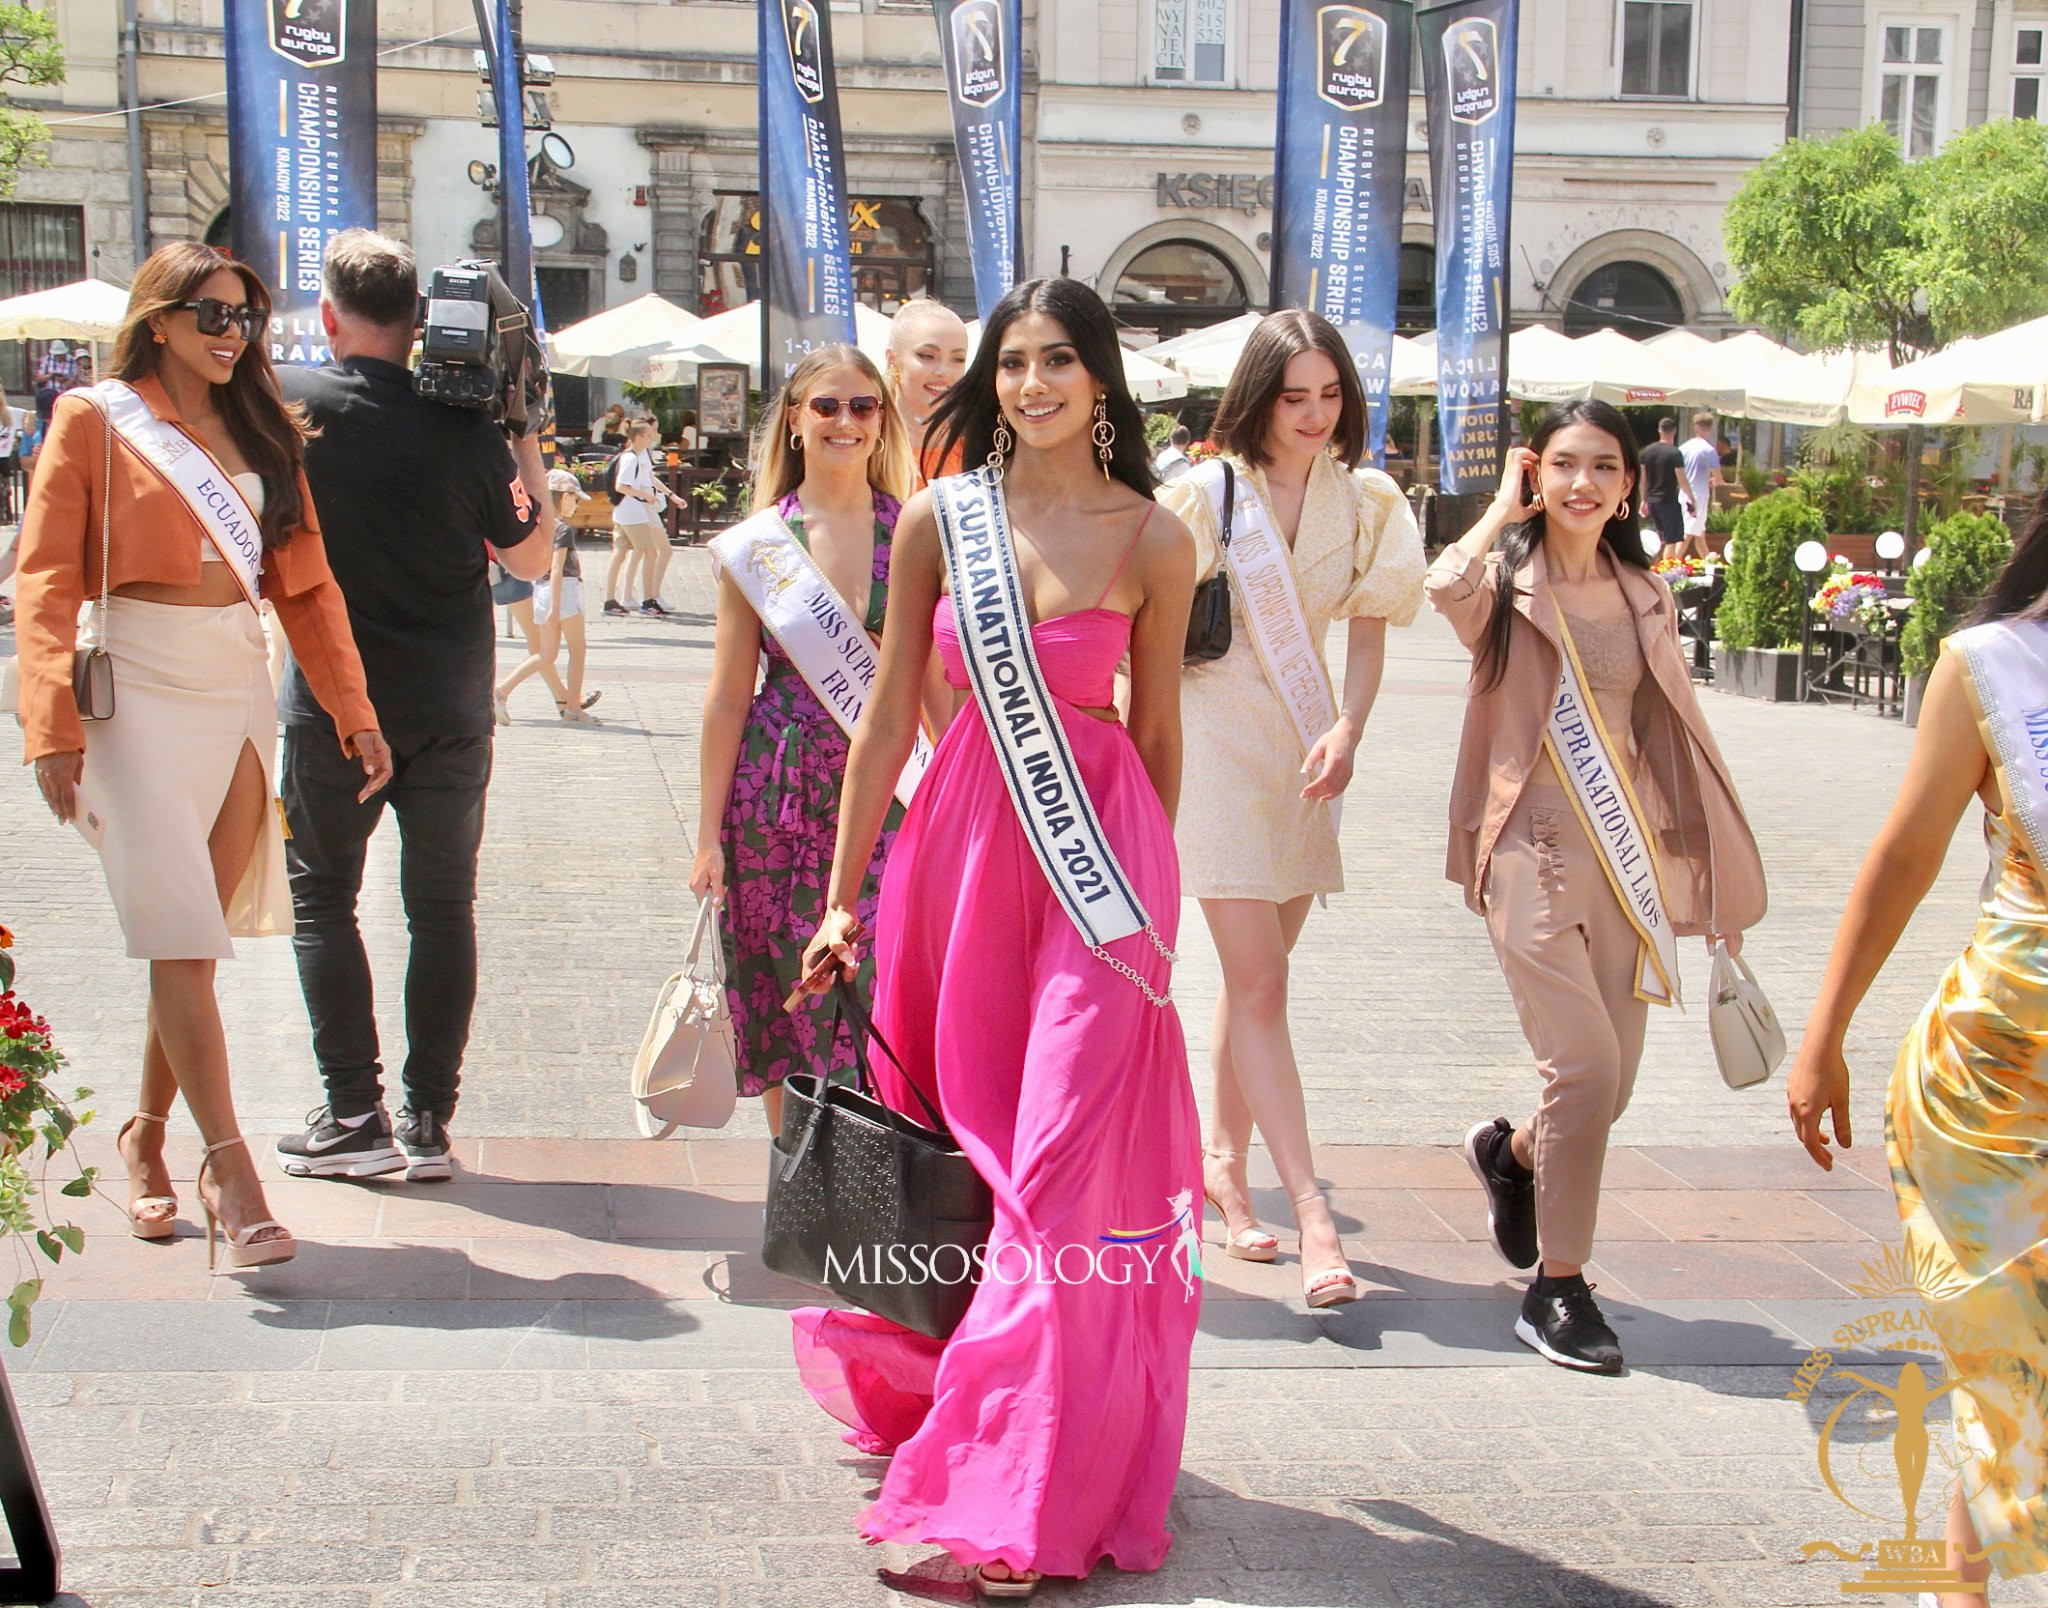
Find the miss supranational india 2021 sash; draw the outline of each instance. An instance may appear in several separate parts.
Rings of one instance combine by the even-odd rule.
[[[1336,722],[1338,710],[1318,645],[1310,631],[1297,588],[1290,550],[1273,525],[1267,506],[1247,473],[1238,473],[1230,521],[1231,537],[1224,553],[1261,669],[1288,716],[1304,759]],[[1211,461],[1195,471],[1221,531],[1224,527],[1224,478],[1221,465]],[[1342,798],[1328,799],[1333,827],[1341,823]]]
[[[829,581],[777,511],[765,509],[716,537],[710,545],[716,558],[839,726],[851,738],[878,672],[878,652],[863,623]],[[931,759],[932,747],[922,731],[917,732],[911,756],[896,782],[895,795],[907,807]]]
[[[1143,931],[1170,966],[1174,960],[1122,870],[1090,800],[1039,665],[999,480],[984,470],[936,479],[930,486],[948,572],[953,611],[967,673],[1020,826],[1053,891],[1092,954],[1135,983],[1153,1005],[1165,1006],[1170,997],[1156,992],[1136,970],[1107,952],[1107,944]]]
[[[262,558],[260,521],[229,474],[203,446],[185,431],[157,417],[139,392],[121,380],[108,379],[92,387],[90,393],[116,435],[153,469],[188,507],[237,580],[248,603],[257,608]]]
[[[2004,797],[2038,872],[2048,878],[2048,623],[2007,619],[1968,628],[1948,636],[1945,646],[1959,655],[1979,727],[1995,763]]]
[[[1584,826],[1594,844],[1620,906],[1642,941],[1635,991],[1638,998],[1666,1006],[1680,1001],[1676,938],[1667,913],[1653,846],[1626,772],[1613,759],[1614,749],[1589,690],[1569,631],[1560,614],[1557,625],[1562,648],[1559,681],[1543,738]]]

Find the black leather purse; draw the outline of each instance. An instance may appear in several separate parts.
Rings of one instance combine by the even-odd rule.
[[[1212,661],[1227,655],[1231,644],[1231,597],[1227,557],[1234,514],[1234,468],[1227,459],[1223,461],[1224,491],[1219,537],[1223,555],[1215,574],[1195,588],[1183,657],[1184,666]]]
[[[933,1339],[948,1338],[973,1300],[994,1215],[992,1191],[954,1141],[939,1112],[911,1085],[932,1124],[929,1128],[881,1103],[866,1052],[872,1026],[844,980],[837,984],[839,1011],[853,1027],[858,1085],[834,1084],[815,1071],[786,1078],[781,1129],[773,1144],[761,1261],[774,1272],[829,1290],[859,1307]],[[894,1061],[895,1055],[877,1036],[874,1042]]]

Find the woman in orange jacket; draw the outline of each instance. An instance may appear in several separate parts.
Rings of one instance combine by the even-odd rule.
[[[271,1218],[233,1107],[224,1032],[214,989],[216,962],[234,956],[231,937],[290,932],[279,817],[272,805],[276,713],[258,604],[269,599],[310,682],[366,773],[365,798],[389,780],[390,768],[340,593],[329,571],[302,468],[303,417],[283,403],[259,337],[268,325],[270,295],[252,270],[212,248],[186,241],[154,253],[137,274],[116,349],[116,378],[59,400],[21,532],[17,624],[25,752],[53,814],[78,826],[99,851],[131,957],[150,961],[150,1006],[138,1108],[117,1139],[129,1175],[131,1232],[144,1239],[171,1238],[177,1207],[163,1159],[163,1129],[174,1094],[182,1092],[206,1146],[198,1183],[213,1264],[215,1224],[225,1225],[229,1268],[288,1261],[295,1240]],[[75,648],[98,649],[99,690],[81,709],[72,674]]]

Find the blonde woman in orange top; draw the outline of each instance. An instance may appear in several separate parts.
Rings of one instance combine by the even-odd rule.
[[[207,1148],[198,1179],[212,1262],[215,1225],[225,1225],[230,1269],[288,1261],[297,1246],[272,1218],[233,1108],[224,1031],[214,990],[217,961],[234,957],[233,938],[291,931],[274,789],[275,705],[257,604],[270,601],[312,686],[365,771],[365,799],[392,773],[339,590],[331,576],[303,473],[301,416],[283,403],[261,343],[271,299],[255,273],[215,249],[187,241],[157,251],[137,273],[116,350],[116,378],[58,401],[22,528],[17,626],[25,755],[57,820],[78,823],[99,852],[131,957],[150,962],[150,1003],[138,1108],[117,1139],[130,1180],[131,1232],[147,1240],[172,1237],[177,1207],[163,1159],[163,1129],[174,1095],[182,1092]],[[83,722],[72,682],[74,647],[102,646],[111,664],[114,699],[110,716]],[[108,595],[80,633],[80,607]]]

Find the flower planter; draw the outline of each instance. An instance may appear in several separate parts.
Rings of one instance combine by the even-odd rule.
[[[1720,690],[1742,696],[1780,702],[1797,701],[1799,693],[1799,652],[1795,649],[1731,649],[1716,641],[1713,647],[1714,685]]]

